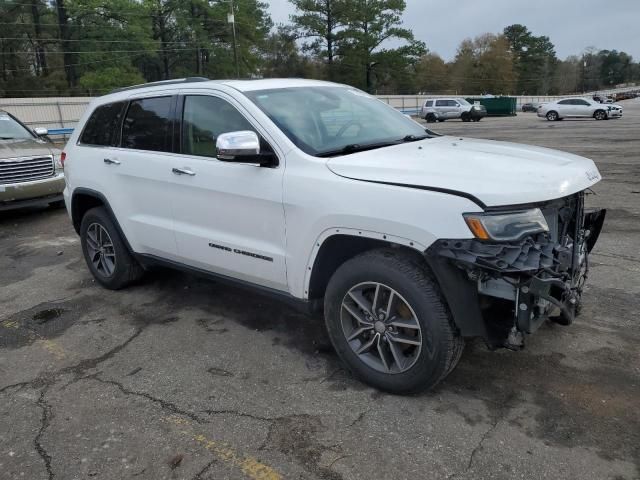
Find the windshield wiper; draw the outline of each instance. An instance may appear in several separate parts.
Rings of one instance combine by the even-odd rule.
[[[0,140],[12,140],[16,138],[14,137],[10,137],[0,136]]]
[[[343,147],[339,149],[322,152],[315,155],[318,157],[329,157],[349,154],[363,151],[372,150],[389,146],[398,145],[399,142],[396,141],[392,142],[385,142],[369,144],[350,144]]]
[[[417,136],[412,134],[410,134],[403,137],[402,141],[405,142],[412,142],[430,138],[430,135],[426,134]]]

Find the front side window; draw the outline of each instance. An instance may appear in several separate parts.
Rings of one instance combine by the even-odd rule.
[[[217,97],[192,95],[194,96],[185,96],[182,127],[182,152],[186,154],[211,157],[216,157],[216,138],[223,133],[247,130],[256,131],[249,122],[240,114],[236,108],[226,101]]]
[[[100,106],[96,108],[87,122],[80,138],[80,143],[85,145],[102,146],[117,146],[119,138],[119,128],[122,114],[125,106],[125,102],[117,102]]]
[[[29,139],[34,139],[34,135],[8,114],[0,112],[0,140]]]
[[[576,100],[575,99],[575,104],[578,105],[584,106],[588,106],[590,105],[587,101],[580,99]]]
[[[255,103],[298,148],[311,155],[344,154],[375,145],[399,143],[427,137],[425,129],[417,123],[375,98],[361,91],[346,87],[312,86],[314,87],[294,87],[244,92],[246,96]]]
[[[558,102],[559,105],[569,105],[573,104],[573,100],[563,100]]]
[[[156,97],[132,100],[123,123],[122,136],[122,147],[126,148],[155,151],[171,151],[171,142],[170,135],[172,123],[170,115],[172,97]]]

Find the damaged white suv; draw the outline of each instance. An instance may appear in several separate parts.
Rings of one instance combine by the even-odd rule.
[[[490,348],[522,348],[524,338],[550,317],[563,324],[571,324],[578,311],[590,253],[602,227],[605,211],[585,211],[583,193],[601,179],[592,160],[550,149],[437,135],[360,90],[327,82],[298,80],[211,81],[195,78],[130,87],[93,100],[65,149],[66,204],[91,273],[106,288],[119,289],[138,279],[150,265],[166,265],[257,288],[310,309],[323,309],[328,332],[338,355],[355,376],[378,388],[393,392],[410,392],[434,386],[455,368],[467,337],[482,337]]]

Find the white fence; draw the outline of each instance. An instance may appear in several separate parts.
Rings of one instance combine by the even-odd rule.
[[[51,129],[64,128],[74,128],[92,97],[38,97],[36,98],[0,98],[0,110],[6,110],[28,125],[35,127],[43,127]],[[427,98],[452,97],[452,95],[379,95],[378,98],[392,106],[406,113],[413,113],[420,109]],[[516,96],[518,106],[527,102],[546,102],[561,98],[576,96],[591,96],[595,93],[611,94],[629,91],[640,91],[640,86],[631,86],[617,89],[581,94],[560,96]],[[455,97],[467,97],[475,95],[455,95]]]

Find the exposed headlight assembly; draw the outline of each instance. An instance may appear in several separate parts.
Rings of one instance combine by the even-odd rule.
[[[518,240],[524,236],[537,233],[547,232],[549,228],[544,216],[539,208],[526,210],[510,212],[490,213],[472,213],[463,215],[466,222],[469,228],[476,238],[483,240],[508,241],[513,241]]]

